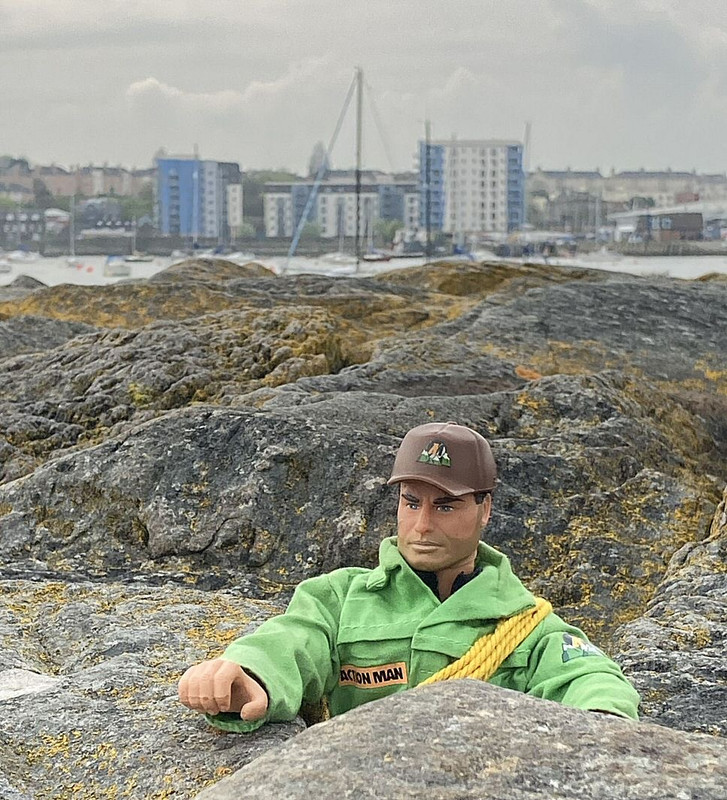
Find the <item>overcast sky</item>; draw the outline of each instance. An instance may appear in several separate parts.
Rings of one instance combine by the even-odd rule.
[[[330,141],[357,64],[362,67],[367,88],[364,106],[364,164],[381,169],[409,169],[427,117],[434,137],[523,139],[526,120],[532,124],[530,167],[588,169],[679,169],[721,173],[727,166],[727,3],[705,0],[207,0],[0,0],[0,154],[28,157],[33,163],[151,165],[156,150],[189,154],[197,144],[202,158],[238,161],[244,169],[285,167],[304,172],[316,140]],[[332,155],[335,167],[354,164],[353,105]]]

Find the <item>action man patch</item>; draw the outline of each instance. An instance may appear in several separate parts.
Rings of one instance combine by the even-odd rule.
[[[440,466],[451,467],[451,460],[447,451],[445,444],[441,442],[433,440],[427,446],[416,461],[436,466]]]
[[[576,658],[590,656],[606,656],[603,652],[594,645],[579,637],[564,632],[562,647],[562,661],[565,663]]]
[[[371,688],[386,687],[399,684],[408,685],[408,679],[406,662],[397,662],[378,666],[366,667],[347,665],[341,666],[339,686],[356,686],[360,688]]]

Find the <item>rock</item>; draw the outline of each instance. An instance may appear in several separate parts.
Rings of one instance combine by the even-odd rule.
[[[43,692],[52,687],[59,680],[54,677],[40,674],[26,669],[13,668],[0,671],[0,702],[13,697],[18,697]]]
[[[396,447],[397,439],[315,425],[266,414],[194,406],[143,425],[123,437],[57,460],[0,489],[0,551],[8,563],[22,564],[28,558],[44,562],[49,569],[98,575],[185,571],[191,581],[203,581],[208,588],[249,581],[292,588],[299,580],[343,563],[372,563],[382,534],[394,531],[382,500],[389,492],[384,487],[386,466]]]
[[[384,486],[399,440],[411,426],[439,418],[470,424],[491,440],[500,472],[487,539],[509,555],[521,577],[621,661],[644,696],[644,714],[664,725],[724,736],[724,504],[727,445],[726,284],[718,281],[683,282],[559,268],[440,264],[376,278],[277,277],[214,259],[195,259],[153,279],[102,287],[42,287],[0,297],[0,332],[8,354],[0,362],[0,689],[6,692],[0,721],[0,792],[12,797],[188,797],[302,729],[300,721],[245,737],[218,735],[174,700],[175,682],[190,663],[220,652],[228,641],[279,610],[299,580],[341,565],[372,565],[380,538],[394,532],[395,490]],[[550,789],[582,793],[580,751],[597,790],[618,778],[604,766],[617,759],[640,793],[653,775],[655,797],[668,796],[685,757],[694,756],[693,796],[710,797],[711,740],[653,726],[647,729],[557,708],[569,717],[543,733],[567,758],[529,751],[539,740],[512,742],[559,785],[509,777],[507,796],[550,797]],[[480,762],[483,714],[517,714],[489,696],[470,703],[463,684],[459,712],[447,723],[442,699],[438,726],[471,720],[478,737],[447,761],[438,752],[415,749],[410,761],[366,762],[369,777],[390,763],[426,777],[441,763],[427,796],[480,796],[482,774],[497,776],[498,751]],[[382,711],[381,740],[397,732],[391,718],[424,695],[412,691]],[[430,720],[417,719],[418,746],[430,744]],[[601,743],[614,758],[597,760],[593,748]],[[521,729],[539,730],[529,710]],[[489,728],[484,746],[498,745]]]
[[[430,800],[502,800],[569,800],[575,796],[588,800],[686,798],[723,800],[727,777],[727,742],[712,737],[676,732],[651,724],[639,723],[568,708],[465,678],[408,691],[366,705],[306,731],[274,751],[270,751],[199,795],[197,800],[236,800],[241,797],[269,800],[316,797],[327,800],[345,797],[368,798],[420,798]]]
[[[281,609],[270,604],[248,601],[230,592],[207,593],[161,585],[140,587],[118,584],[5,581],[0,596],[0,658],[5,662],[11,654],[25,673],[34,673],[35,693],[0,697],[0,762],[7,782],[18,794],[2,793],[4,777],[0,777],[0,796],[20,800],[26,791],[30,797],[133,798],[189,797],[304,728],[302,721],[271,725],[249,736],[222,735],[209,727],[202,716],[183,708],[176,698],[176,682],[186,668]],[[0,688],[9,672],[17,674],[22,669],[0,671]]]
[[[28,795],[12,786],[8,783],[6,778],[0,773],[0,796],[5,800],[31,800]]]
[[[663,580],[648,603],[644,615],[620,629],[617,644],[619,660],[642,695],[644,712],[660,724],[727,737],[727,663],[724,656],[724,643],[727,638],[727,490],[715,513],[709,537],[699,542],[689,542],[674,555]]]
[[[11,283],[0,286],[0,302],[19,300],[31,294],[38,289],[45,287],[45,284],[29,276],[23,275],[19,275]],[[2,314],[0,314],[0,319],[2,318]]]
[[[0,321],[0,361],[23,353],[44,352],[60,346],[75,337],[95,330],[92,326],[81,323],[60,321],[31,316],[20,316]]]
[[[188,284],[193,281],[209,281],[214,282],[225,281],[244,277],[273,278],[274,274],[271,270],[255,262],[249,262],[243,265],[237,263],[221,257],[197,256],[180,261],[153,275],[149,280],[153,283],[167,282],[172,281]]]
[[[0,480],[11,480],[34,468],[54,451],[80,444],[89,444],[107,436],[120,423],[147,419],[166,410],[205,400],[223,403],[229,398],[261,386],[274,386],[297,377],[339,369],[343,363],[340,332],[336,320],[318,308],[272,310],[263,316],[251,311],[228,312],[194,321],[151,325],[138,331],[116,329],[78,337],[51,352],[39,352],[0,362]]]
[[[615,626],[638,615],[664,573],[665,561],[686,542],[706,534],[714,509],[711,483],[687,478],[682,467],[689,454],[672,449],[664,433],[607,379],[559,376],[541,380],[526,391],[446,398],[407,398],[367,393],[336,393],[323,397],[283,391],[259,411],[195,406],[164,415],[95,447],[55,459],[25,478],[0,487],[0,554],[7,565],[4,573],[41,568],[55,574],[113,575],[183,573],[200,587],[213,588],[242,583],[250,594],[289,591],[302,579],[349,564],[373,566],[381,537],[394,534],[395,490],[384,486],[397,445],[406,430],[423,420],[456,418],[491,437],[500,476],[487,540],[511,556],[518,572],[570,619],[583,626],[605,647]],[[699,439],[698,422],[680,415],[682,442]]]

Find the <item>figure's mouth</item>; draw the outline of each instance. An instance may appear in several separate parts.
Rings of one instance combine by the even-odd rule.
[[[436,543],[428,542],[413,542],[409,545],[414,549],[421,552],[425,552],[436,549],[440,546]]]

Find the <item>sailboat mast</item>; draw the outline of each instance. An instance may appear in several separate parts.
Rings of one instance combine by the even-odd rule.
[[[428,119],[425,122],[425,228],[426,232],[425,255],[425,260],[428,262],[431,252],[431,146],[430,123]]]
[[[355,188],[356,198],[355,241],[356,272],[358,271],[360,259],[360,220],[361,198],[361,174],[362,152],[362,132],[363,84],[363,73],[361,67],[356,67],[356,76],[357,105],[356,128],[356,167],[355,178],[356,184]]]
[[[69,250],[71,258],[75,257],[75,193],[71,196],[70,205],[69,234]]]

